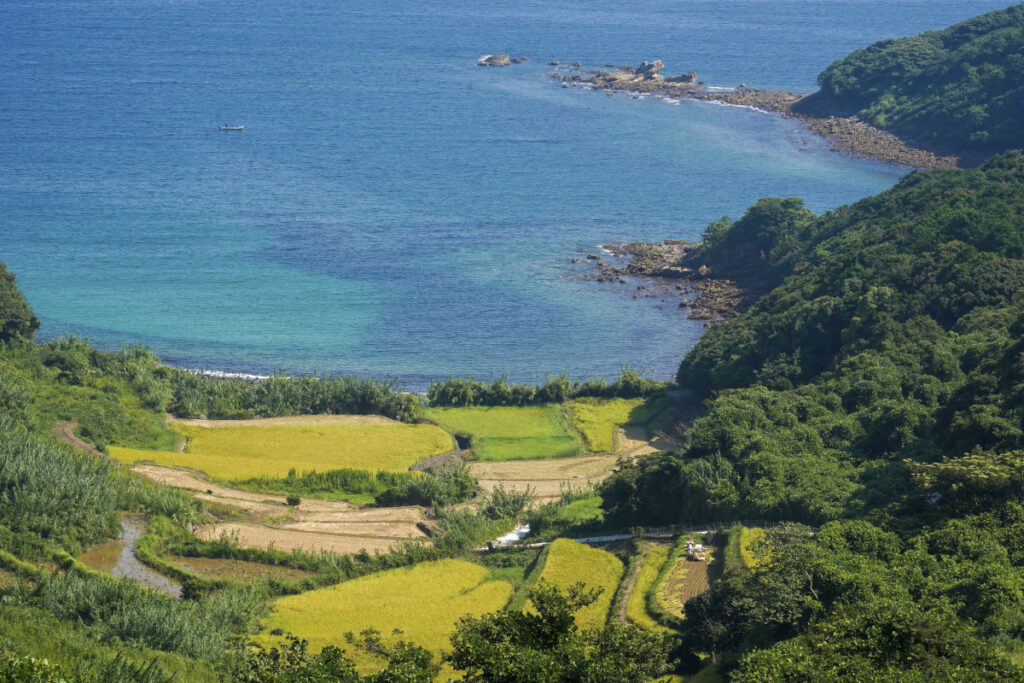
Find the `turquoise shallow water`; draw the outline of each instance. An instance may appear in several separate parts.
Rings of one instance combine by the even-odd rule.
[[[547,372],[610,376],[627,362],[665,378],[704,329],[665,300],[631,300],[633,288],[581,281],[569,260],[604,243],[698,237],[705,223],[726,214],[736,217],[761,195],[800,196],[820,212],[887,188],[906,170],[839,156],[794,123],[748,110],[690,102],[677,105],[561,88],[545,77],[547,60],[580,61],[591,67],[661,58],[672,72],[695,70],[708,83],[812,90],[816,74],[831,61],[874,40],[936,28],[1002,6],[1005,2],[850,0],[761,0],[616,3],[520,2],[501,4],[417,1],[364,4],[330,2],[36,0],[0,3],[0,56],[8,71],[0,82],[0,252],[43,322],[41,337],[83,334],[105,349],[140,340],[173,364],[229,371],[347,372],[395,376],[412,389],[447,374],[538,380]],[[534,61],[502,69],[475,67],[477,56],[493,52],[525,54]],[[224,121],[246,125],[241,134],[217,131]]]

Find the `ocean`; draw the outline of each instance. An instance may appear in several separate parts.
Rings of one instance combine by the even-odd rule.
[[[3,0],[0,17],[0,254],[42,322],[40,339],[79,334],[105,350],[142,342],[172,365],[228,372],[342,373],[392,378],[413,391],[448,375],[541,382],[546,374],[615,377],[624,363],[666,380],[705,329],[668,297],[634,298],[637,282],[615,285],[584,280],[587,265],[570,262],[609,243],[699,238],[706,223],[726,215],[737,218],[760,196],[798,196],[819,213],[891,187],[908,169],[845,157],[792,121],[746,109],[686,101],[677,104],[559,87],[548,75],[550,60],[584,63],[584,69],[662,59],[669,74],[694,70],[708,84],[812,91],[817,74],[834,60],[876,40],[935,29],[1008,4],[981,0],[698,0],[624,3],[545,0],[499,3],[423,0],[380,3],[162,0]],[[532,61],[503,68],[477,67],[477,57],[492,53],[524,55]],[[240,133],[217,130],[223,123],[246,126]]]

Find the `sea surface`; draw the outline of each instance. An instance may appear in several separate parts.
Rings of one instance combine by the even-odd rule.
[[[694,70],[708,84],[814,90],[816,75],[832,61],[878,39],[914,34],[1007,6],[1006,0],[667,0],[630,2],[395,0],[389,2],[226,0],[2,0],[0,15],[0,253],[43,323],[40,338],[80,334],[105,350],[140,341],[173,365],[233,372],[326,372],[390,376],[412,390],[447,375],[538,381],[547,373],[612,377],[624,363],[666,379],[705,329],[666,298],[633,298],[637,284],[613,285],[584,280],[587,269],[570,261],[607,243],[698,238],[709,220],[738,216],[760,196],[801,196],[813,211],[824,211],[891,187],[908,169],[848,158],[792,122],[747,109],[564,89],[547,77],[549,60],[580,61],[588,68],[662,58],[668,74]],[[509,52],[532,61],[504,68],[478,68],[479,55]],[[222,123],[246,126],[242,132],[219,132]]]

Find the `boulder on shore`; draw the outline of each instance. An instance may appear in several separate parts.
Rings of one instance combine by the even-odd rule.
[[[477,64],[480,66],[506,66],[510,64],[510,56],[507,54],[501,54],[499,55],[485,55],[479,58]]]
[[[529,57],[524,56],[520,56],[511,59],[511,62],[517,64],[525,62],[530,61]]]

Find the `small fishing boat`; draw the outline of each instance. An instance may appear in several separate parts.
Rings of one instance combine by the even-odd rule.
[[[224,125],[218,126],[218,129],[224,131],[240,131],[244,129],[244,125],[230,126],[226,123]]]

